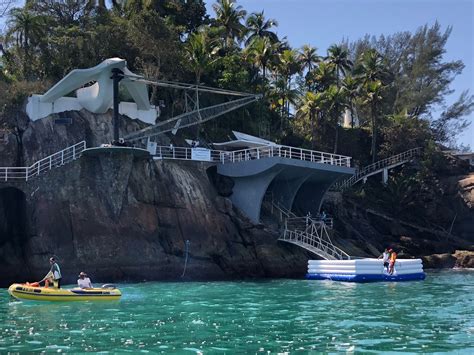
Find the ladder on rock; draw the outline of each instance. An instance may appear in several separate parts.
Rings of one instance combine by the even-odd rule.
[[[367,178],[373,175],[389,170],[406,163],[412,160],[421,154],[421,148],[414,148],[401,153],[376,162],[356,171],[354,175],[347,179],[333,185],[331,190],[336,191],[342,191],[352,186],[358,182]]]
[[[64,149],[38,161],[28,167],[0,167],[0,182],[17,181],[28,181],[54,168],[62,166],[79,158],[81,154],[86,148],[86,141],[82,141]]]

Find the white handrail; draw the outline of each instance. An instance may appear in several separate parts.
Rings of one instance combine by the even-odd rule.
[[[329,153],[298,148],[287,146],[266,146],[262,147],[258,147],[233,151],[210,150],[210,161],[223,164],[254,160],[271,157],[277,157],[300,160],[323,164],[327,164],[350,167],[351,161],[351,157]],[[163,159],[192,160],[192,148],[184,147],[174,147],[157,146],[157,159]]]
[[[292,230],[285,230],[284,236],[279,239],[281,240],[295,244],[308,250],[316,254],[325,259],[330,260],[350,260],[351,257],[341,249],[335,246],[331,243],[313,234],[302,231]]]
[[[82,141],[74,145],[66,148],[36,162],[28,167],[0,167],[0,181],[17,180],[23,180],[27,181],[55,167],[59,167],[80,157],[81,152],[86,149],[86,141]]]
[[[350,259],[351,257],[341,249],[335,246],[331,240],[327,231],[325,222],[312,220],[308,217],[294,217],[285,219],[285,228],[282,236],[279,240],[292,243],[302,247],[318,255],[323,258],[330,260],[337,260]]]
[[[387,168],[397,166],[411,160],[413,157],[418,156],[421,152],[421,148],[414,148],[399,154],[380,160],[361,169],[357,171],[354,175],[347,179],[341,182],[334,185],[333,190],[342,190],[350,187],[354,185],[354,184],[368,176],[372,175],[381,171]]]

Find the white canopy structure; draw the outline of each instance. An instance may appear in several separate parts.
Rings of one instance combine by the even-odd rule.
[[[213,145],[216,149],[227,150],[236,150],[241,149],[254,148],[268,146],[280,146],[273,142],[254,136],[236,131],[232,131],[236,139],[230,141],[218,143],[213,143]]]
[[[138,119],[144,122],[154,124],[159,114],[159,109],[151,105],[148,96],[147,83],[133,81],[128,78],[140,79],[142,77],[131,72],[127,67],[126,60],[119,58],[109,58],[94,67],[86,69],[77,69],[73,70],[43,95],[32,95],[28,100],[27,113],[31,120],[41,119],[53,113],[58,113],[68,111],[77,111],[85,109],[93,113],[104,113],[113,106],[113,82],[111,78],[113,69],[120,69],[126,77],[121,83],[132,97],[134,102],[121,102],[119,106],[119,113],[134,119]],[[76,97],[65,97],[75,91]],[[95,83],[87,86],[91,82]]]

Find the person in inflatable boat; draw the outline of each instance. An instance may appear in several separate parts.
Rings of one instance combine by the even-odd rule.
[[[390,250],[389,252],[390,248],[388,247],[384,250],[383,254],[378,257],[378,259],[382,259],[383,261],[383,266],[385,271],[388,272],[389,270]]]
[[[52,284],[54,288],[60,289],[60,285],[62,276],[61,273],[60,268],[56,261],[54,257],[51,257],[49,260],[51,266],[50,270],[46,276],[40,281],[37,283],[45,282],[45,287],[49,287],[50,284]]]
[[[397,253],[391,248],[389,249],[390,255],[389,269],[389,273],[391,276],[394,272],[394,268],[397,257]]]
[[[85,272],[80,272],[79,277],[77,281],[78,285],[81,289],[93,288],[93,287],[90,280]]]

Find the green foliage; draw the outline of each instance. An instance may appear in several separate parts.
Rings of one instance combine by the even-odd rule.
[[[226,136],[231,127],[279,141],[295,142],[307,147],[349,154],[362,163],[366,163],[370,152],[372,161],[417,146],[428,147],[435,143],[454,144],[457,135],[469,125],[465,118],[474,109],[474,97],[467,92],[461,94],[458,100],[435,118],[432,112],[444,104],[446,95],[451,93],[450,84],[465,66],[459,61],[447,61],[443,57],[451,28],[443,30],[439,24],[421,27],[413,33],[405,32],[377,38],[366,37],[356,42],[330,45],[324,58],[318,56],[316,48],[308,44],[295,51],[285,39],[279,39],[275,32],[276,20],[266,18],[263,11],[249,14],[234,0],[219,0],[212,5],[217,17],[210,19],[203,0],[132,0],[107,2],[102,0],[26,1],[26,6],[9,10],[0,58],[0,82],[5,90],[13,92],[27,84],[55,82],[74,68],[92,67],[107,57],[124,57],[131,68],[151,78],[207,84],[234,90],[263,93],[262,101],[238,112],[229,114],[224,122],[216,121],[205,126],[209,138]],[[151,102],[164,101],[163,118],[181,113],[185,106],[184,97],[176,91],[151,87]],[[341,127],[342,116],[346,110],[359,119],[360,127]],[[195,100],[205,104],[220,103],[222,99],[196,93]],[[3,95],[4,108],[18,105],[19,96]],[[436,152],[429,150],[436,162]]]
[[[380,156],[387,157],[391,155],[401,153],[410,149],[420,147],[425,148],[434,139],[429,128],[429,123],[416,117],[412,117],[405,113],[388,116],[387,122],[381,129],[382,140]]]
[[[272,19],[266,20],[264,16],[264,11],[258,13],[254,13],[250,14],[246,21],[246,24],[248,35],[246,42],[247,45],[257,38],[267,38],[273,43],[278,42],[278,37],[275,33],[270,30],[273,27],[277,27],[278,25],[277,21]]]

